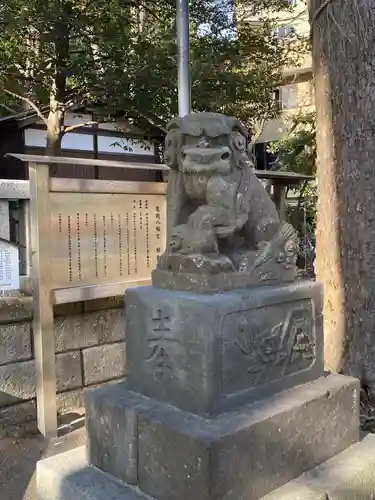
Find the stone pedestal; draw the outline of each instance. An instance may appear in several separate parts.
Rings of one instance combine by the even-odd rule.
[[[321,285],[314,283],[301,283],[278,287],[265,287],[202,296],[186,292],[162,290],[151,287],[129,290],[126,295],[127,357],[129,368],[128,387],[132,390],[160,401],[169,403],[183,410],[203,416],[216,414],[287,388],[316,379],[323,374],[323,343]]]
[[[288,391],[284,391],[256,403],[250,404],[212,419],[206,419],[126,390],[122,383],[115,387],[101,389],[87,398],[89,444],[88,449],[90,462],[102,470],[122,480],[136,484],[143,492],[159,500],[175,500],[195,498],[201,500],[256,500],[347,448],[358,440],[358,383],[354,379],[331,375]]]
[[[359,439],[359,383],[355,379],[323,373],[322,293],[320,284],[307,282],[276,287],[262,287],[201,296],[186,292],[174,292],[152,288],[129,290],[126,295],[127,358],[129,366],[128,382],[95,390],[86,396],[88,442],[86,457],[82,450],[38,464],[38,479],[40,500],[140,500],[152,497],[158,500],[258,500],[347,449]],[[51,477],[55,477],[54,487],[47,487]]]

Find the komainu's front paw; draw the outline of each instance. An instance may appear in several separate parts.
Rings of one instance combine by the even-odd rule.
[[[218,226],[215,228],[216,236],[219,238],[226,238],[230,236],[236,231],[236,227],[234,226]]]

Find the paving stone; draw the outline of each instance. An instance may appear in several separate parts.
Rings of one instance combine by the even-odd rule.
[[[30,323],[26,322],[21,323],[5,324],[0,325],[0,365],[6,364],[14,361],[18,361],[30,359],[32,357],[31,344],[31,340]]]
[[[82,350],[84,369],[84,379],[85,385],[92,384],[124,376],[126,372],[126,365],[125,342],[118,342],[120,343],[98,346]]]

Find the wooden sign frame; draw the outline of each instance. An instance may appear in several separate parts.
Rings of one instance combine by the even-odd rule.
[[[57,435],[55,344],[53,305],[121,295],[127,288],[151,284],[151,270],[156,266],[157,258],[164,250],[166,235],[166,203],[165,198],[166,184],[161,182],[137,182],[55,178],[49,177],[49,164],[59,162],[77,162],[75,159],[13,155],[29,164],[31,246],[32,250],[32,272],[35,307],[33,327],[36,371],[38,429],[46,437],[51,438]],[[123,163],[100,161],[101,166],[125,168]],[[95,167],[96,160],[80,160],[79,161]],[[163,165],[152,165],[163,170],[167,168]],[[130,168],[137,168],[137,164],[132,164]],[[148,168],[147,164],[139,168]]]

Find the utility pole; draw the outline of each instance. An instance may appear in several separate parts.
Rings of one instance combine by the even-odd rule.
[[[191,94],[190,71],[189,28],[189,0],[176,0],[177,20],[177,36],[178,58],[178,100],[179,116],[182,117],[191,113]]]

